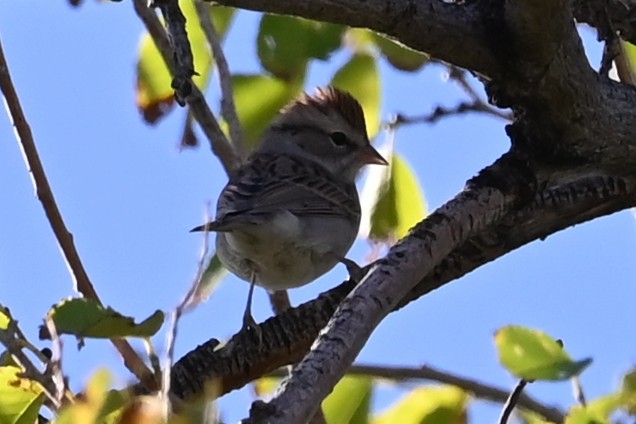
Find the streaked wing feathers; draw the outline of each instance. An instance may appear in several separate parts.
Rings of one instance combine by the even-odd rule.
[[[286,210],[298,216],[321,215],[338,215],[358,222],[360,215],[360,207],[355,185],[351,184],[344,186],[340,182],[336,182],[325,169],[318,165],[302,159],[284,155],[258,154],[233,176],[221,194],[217,206],[217,220],[245,220],[258,219],[259,215],[265,215]]]

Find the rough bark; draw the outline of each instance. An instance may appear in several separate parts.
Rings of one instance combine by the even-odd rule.
[[[414,48],[481,75],[493,104],[512,108],[516,121],[506,128],[512,144],[511,151],[468,183],[467,188],[413,229],[353,290],[349,282],[316,300],[264,322],[262,348],[246,334],[238,334],[223,348],[213,351],[213,341],[188,354],[174,366],[173,393],[184,398],[200,393],[206,381],[217,377],[225,393],[281,365],[302,360],[280,393],[268,404],[255,403],[250,415],[251,422],[301,422],[315,410],[356,356],[377,324],[391,311],[524,244],[572,225],[636,205],[636,92],[634,88],[602,77],[587,61],[574,19],[596,26],[603,40],[618,31],[628,40],[636,39],[636,27],[630,2],[586,0],[486,0],[451,3],[435,0],[396,0],[392,1],[322,0],[310,1],[220,0],[222,4],[370,28],[389,35]],[[312,347],[312,341],[324,326]]]

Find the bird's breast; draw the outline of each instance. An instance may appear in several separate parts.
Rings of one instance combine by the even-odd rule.
[[[232,231],[217,234],[217,253],[220,259],[229,270],[246,281],[250,281],[253,272],[256,276],[256,283],[270,290],[279,290],[302,286],[316,279],[330,270],[344,257],[354,241],[358,230],[343,218],[307,217],[299,218],[286,210],[272,217],[267,224],[257,224]]]

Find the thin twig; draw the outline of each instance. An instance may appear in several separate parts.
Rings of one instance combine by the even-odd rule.
[[[52,347],[52,355],[47,365],[47,373],[50,373],[53,382],[55,386],[55,391],[54,393],[56,404],[61,405],[66,391],[66,383],[62,369],[62,356],[63,346],[62,341],[57,332],[54,322],[49,314],[45,319],[45,324],[50,335]]]
[[[230,70],[221,43],[220,37],[216,29],[210,16],[210,12],[212,9],[210,4],[197,0],[195,4],[203,31],[212,50],[213,58],[217,66],[221,91],[221,107],[222,115],[229,127],[230,138],[237,154],[242,162],[246,157],[247,153],[243,130],[239,120],[235,104]]]
[[[481,113],[503,119],[511,122],[513,118],[512,114],[508,113],[485,103],[481,100],[470,102],[462,102],[453,107],[438,106],[430,113],[422,115],[412,116],[408,116],[401,114],[397,114],[393,120],[385,125],[390,128],[396,128],[403,125],[417,124],[422,123],[432,124],[444,118],[454,116],[465,114],[471,112]]]
[[[457,83],[466,93],[470,97],[473,102],[480,102],[485,103],[472,85],[468,81],[466,75],[467,75],[466,71],[456,66],[446,65],[449,73],[449,79]]]
[[[155,378],[158,381],[160,381],[162,377],[162,372],[160,360],[158,355],[150,338],[144,338],[143,341],[150,363],[152,369],[154,373]]]
[[[468,378],[429,366],[411,367],[398,367],[378,365],[357,364],[350,367],[348,374],[353,375],[364,375],[389,380],[400,383],[405,383],[417,380],[433,381],[458,387],[482,400],[504,404],[509,396],[509,391],[502,388],[486,384],[477,380]],[[560,423],[564,421],[564,413],[557,408],[548,406],[523,393],[518,400],[518,405],[523,408],[536,413],[542,416],[551,422]],[[283,378],[287,376],[287,368],[282,368],[269,375]]]
[[[23,341],[20,337],[21,332],[18,328],[18,323],[12,317],[7,309],[3,308],[2,312],[9,318],[9,324],[7,329],[0,329],[0,342],[6,349],[16,363],[24,370],[22,374],[23,377],[38,382],[42,387],[44,394],[51,402],[51,407],[55,410],[59,409],[61,405],[56,396],[56,387],[55,382],[38,368],[22,350],[23,345]],[[50,362],[47,359],[46,363]]]
[[[219,124],[204,98],[203,95],[196,85],[192,84],[192,91],[186,100],[194,117],[197,121],[208,139],[213,152],[219,159],[227,175],[231,175],[235,169],[239,166],[240,162],[233,147],[221,129]],[[142,21],[156,45],[171,73],[175,74],[175,65],[172,55],[172,48],[165,30],[161,24],[155,12],[147,7],[144,0],[134,0],[133,3],[135,11]]]
[[[0,42],[0,89],[3,93],[7,110],[16,132],[19,143],[22,149],[25,162],[30,172],[37,196],[42,205],[50,225],[59,244],[70,271],[76,290],[85,297],[102,304],[84,268],[74,243],[72,234],[68,231],[56,202],[38,154],[30,127],[20,104],[19,98],[15,90],[3,50]],[[124,339],[110,339],[123,358],[125,366],[150,390],[156,387],[150,371],[129,344]]]
[[[205,261],[208,254],[208,233],[204,231],[204,236],[202,249],[196,275],[187,293],[171,314],[171,319],[170,324],[167,330],[166,353],[162,383],[162,397],[168,406],[169,393],[171,382],[171,372],[174,360],[174,352],[175,344],[178,333],[178,324],[182,315],[193,308],[199,303],[201,298],[197,296],[205,270]],[[206,222],[209,221],[209,212],[206,217]]]
[[[574,397],[578,404],[585,408],[587,404],[586,398],[579,376],[574,376],[571,380],[573,392]]]
[[[505,404],[498,422],[501,424],[506,424],[511,414],[518,402],[523,390],[528,383],[528,381],[521,379],[517,385],[511,393],[507,400]]]

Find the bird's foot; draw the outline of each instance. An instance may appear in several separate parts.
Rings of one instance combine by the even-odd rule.
[[[244,331],[257,336],[258,342],[259,347],[262,343],[262,331],[259,325],[258,325],[249,311],[246,311],[243,317],[243,322],[241,330],[242,332]]]
[[[365,275],[366,274],[366,270],[360,267],[358,264],[351,260],[346,258],[343,258],[339,261],[344,264],[347,269],[350,279],[356,282],[356,284],[360,282]]]

